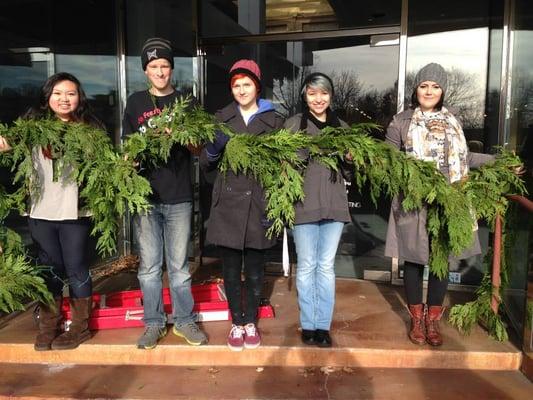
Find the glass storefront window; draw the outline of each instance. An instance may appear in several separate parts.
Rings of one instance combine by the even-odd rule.
[[[305,32],[342,29],[357,27],[367,27],[400,25],[401,0],[356,2],[348,0],[317,0],[312,2],[303,0],[293,0],[289,2],[281,0],[201,0],[199,4],[200,8],[200,32],[202,37],[233,36],[240,36],[254,34],[267,34],[291,32]]]
[[[414,79],[418,69],[431,62],[439,63],[448,71],[448,88],[445,94],[445,104],[460,116],[468,140],[480,140],[484,123],[484,113],[487,76],[488,40],[488,28],[475,28],[410,36],[408,40],[407,57],[406,96],[406,104],[408,104],[414,89]]]
[[[102,121],[116,142],[117,134],[119,127],[119,114],[117,86],[118,85],[117,68],[117,59],[115,55],[98,55],[70,54],[55,54],[55,67],[57,71],[68,71],[74,74],[82,83],[85,92],[94,111]]]
[[[114,139],[118,131],[120,111],[117,102],[117,82],[116,27],[115,1],[101,0],[84,0],[73,2],[61,0],[29,0],[22,2],[2,2],[0,9],[2,20],[0,27],[0,122],[10,123],[38,101],[41,87],[49,76],[58,72],[69,72],[77,77],[85,89],[88,99],[96,114],[104,123],[110,136]],[[26,218],[13,214],[6,221],[7,225],[21,234],[25,243],[31,246],[31,239],[28,232]],[[2,169],[0,184],[10,189],[11,174]],[[97,262],[98,258],[94,249],[90,256],[92,262]]]
[[[193,24],[192,1],[153,0],[149,2],[142,0],[132,0],[125,2],[126,48],[126,86],[128,95],[140,90],[146,90],[148,86],[147,80],[141,65],[140,52],[144,42],[150,37],[161,37],[169,40],[172,44],[175,56],[174,61],[173,83],[176,88],[186,93],[196,93],[196,57],[195,34]]]
[[[125,10],[126,86],[127,97],[137,91],[147,90],[149,86],[147,78],[142,68],[140,55],[143,44],[148,38],[157,37],[165,38],[171,42],[174,52],[174,68],[172,78],[172,85],[184,94],[192,94],[198,98],[198,66],[196,54],[196,35],[192,1],[158,0],[129,0],[124,2]],[[199,207],[196,201],[194,205],[194,216],[192,234],[196,235],[200,221]],[[195,235],[190,242],[189,255],[193,256],[198,247],[195,243],[196,239]],[[133,230],[129,227],[133,251],[137,252],[138,247],[133,234]],[[196,188],[197,176],[196,172],[192,182]],[[195,165],[195,172],[199,168]]]
[[[398,61],[399,54],[398,35],[364,35],[338,38],[320,38],[289,42],[249,43],[231,44],[206,47],[207,57],[206,92],[205,103],[207,110],[212,113],[232,101],[228,84],[228,70],[237,59],[246,58],[257,60],[262,72],[262,95],[273,102],[279,114],[286,118],[301,111],[300,90],[304,77],[313,72],[323,72],[333,79],[335,92],[333,107],[341,119],[350,124],[361,122],[375,122],[385,127],[396,112]],[[368,273],[376,275],[390,271],[390,259],[384,257],[384,246],[390,201],[384,198],[380,200],[379,210],[375,210],[369,198],[361,195],[355,187],[347,186],[352,223],[346,224],[340,242],[335,265],[337,276],[363,278]],[[202,185],[202,210],[204,217],[208,216],[210,201],[210,187]],[[269,252],[269,260],[280,262],[281,250],[278,246]]]
[[[466,138],[471,151],[484,153],[491,151],[492,146],[497,144],[499,80],[502,41],[501,37],[503,5],[493,0],[489,2],[478,0],[460,4],[456,1],[430,3],[419,0],[409,0],[405,103],[408,107],[414,88],[414,79],[418,69],[431,62],[440,63],[448,72],[448,88],[445,94],[444,104],[461,120]],[[478,285],[483,272],[483,254],[461,262],[453,277],[455,283]],[[489,231],[486,226],[480,226],[479,237],[484,251],[488,248]]]
[[[525,0],[519,0],[513,3],[511,26],[513,30],[511,34],[511,52],[512,56],[509,76],[510,90],[506,112],[506,119],[504,137],[509,149],[517,152],[526,165],[526,172],[524,176],[530,199],[533,192],[533,54],[531,50],[531,44],[533,40],[533,2]],[[524,359],[522,369],[532,380],[533,376],[533,219],[533,213],[526,211],[523,207],[515,206],[515,211],[509,225],[509,234],[512,238],[512,255],[508,289],[504,294],[504,299],[507,313],[513,325],[519,334],[523,333],[523,341]]]

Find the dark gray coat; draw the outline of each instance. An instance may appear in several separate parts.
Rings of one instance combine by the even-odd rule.
[[[218,174],[213,187],[211,209],[207,227],[206,241],[212,244],[241,250],[245,248],[264,249],[272,247],[276,242],[276,238],[268,239],[265,232],[271,226],[266,217],[265,210],[266,203],[262,187],[255,179],[241,174],[236,175],[229,170],[226,175]],[[215,114],[218,121],[225,123],[238,133],[256,135],[264,134],[281,128],[282,120],[272,110],[256,115],[247,127],[235,103],[231,103]],[[217,168],[217,163],[209,162],[204,149],[200,157],[200,164],[207,172]]]
[[[331,178],[333,172],[328,168],[317,162],[310,160],[305,172],[304,189],[305,197],[303,202],[300,202],[295,205],[295,224],[310,223],[325,220],[332,220],[340,222],[350,222],[351,220],[348,205],[347,193],[344,179],[340,173],[338,173],[334,182]],[[295,131],[299,130],[302,114],[297,114],[286,121],[284,125],[289,130]],[[318,135],[321,133],[320,129],[313,124],[312,121],[308,121],[306,133],[310,135]],[[341,121],[342,127],[347,127],[347,124]]]
[[[405,212],[401,206],[400,199],[396,198],[392,201],[387,234],[385,252],[386,256],[398,258],[403,260],[425,265],[429,264],[429,237],[426,229],[427,209],[423,208],[417,211]],[[387,130],[386,141],[403,151],[412,115],[414,110],[407,110],[396,115]],[[492,155],[468,152],[468,162],[470,168],[477,168],[495,159]],[[477,231],[474,235],[474,244],[455,259],[464,259],[481,253]]]

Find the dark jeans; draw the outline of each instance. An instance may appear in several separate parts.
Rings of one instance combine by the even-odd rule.
[[[422,299],[423,293],[423,277],[424,265],[408,262],[404,262],[404,283],[408,305],[413,305],[420,304],[424,301]],[[427,302],[427,306],[442,306],[448,285],[448,276],[441,280],[430,271],[428,279]]]
[[[76,220],[52,221],[29,218],[29,227],[32,239],[38,246],[39,263],[47,268],[44,276],[48,288],[55,297],[61,295],[65,283],[69,284],[69,294],[71,298],[84,298],[92,295],[92,282],[89,272],[87,247],[90,224],[89,218],[83,218]]]
[[[264,251],[255,249],[246,248],[242,251],[220,246],[218,248],[222,260],[223,270],[224,286],[230,309],[233,324],[238,325],[244,325],[248,323],[256,323],[258,310],[262,289],[264,274]],[[244,297],[242,287],[241,274],[244,259]]]

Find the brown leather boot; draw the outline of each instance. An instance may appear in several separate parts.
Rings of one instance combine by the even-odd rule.
[[[433,346],[438,346],[442,345],[443,341],[442,337],[439,330],[439,322],[446,308],[442,306],[428,306],[425,320],[426,326],[426,339],[429,344]]]
[[[426,337],[423,323],[424,315],[424,304],[418,304],[414,305],[409,305],[408,309],[411,316],[411,326],[410,331],[408,335],[411,341],[415,344],[420,345],[424,345],[426,342]]]
[[[61,334],[61,328],[62,318],[61,311],[62,297],[54,297],[54,304],[50,305],[42,303],[39,304],[39,315],[38,320],[39,332],[35,340],[34,349],[37,351],[42,351],[51,350],[51,345],[54,339]]]
[[[90,338],[91,336],[88,326],[88,322],[92,308],[92,297],[88,297],[84,298],[78,298],[70,299],[72,321],[69,327],[69,330],[63,333],[52,342],[52,350],[60,350],[73,349],[79,346],[83,342]]]

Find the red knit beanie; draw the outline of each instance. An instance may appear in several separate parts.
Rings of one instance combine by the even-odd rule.
[[[230,76],[230,81],[233,76],[239,73],[242,73],[250,77],[256,84],[258,91],[261,91],[261,72],[259,67],[255,61],[246,59],[241,59],[234,63],[229,72]]]

